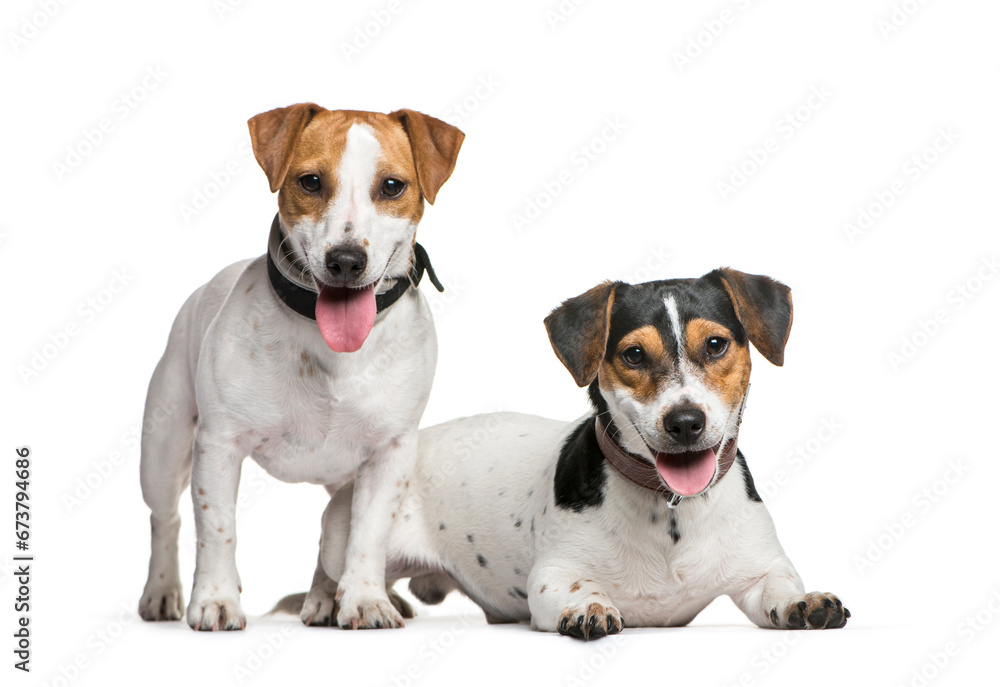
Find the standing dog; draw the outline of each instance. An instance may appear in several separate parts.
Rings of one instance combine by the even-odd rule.
[[[390,535],[388,579],[412,576],[410,588],[423,602],[436,603],[457,586],[484,609],[488,622],[530,621],[534,628],[589,639],[619,632],[625,626],[683,626],[719,595],[727,594],[757,626],[793,629],[842,628],[851,614],[832,593],[805,593],[802,582],[777,540],[773,523],[758,494],[736,442],[751,371],[749,342],[774,365],[781,365],[792,320],[790,289],[769,278],[722,268],[700,278],[640,284],[606,283],[562,304],[545,321],[554,350],[580,387],[587,386],[596,412],[572,424],[508,413],[463,418],[421,431],[417,468]],[[321,561],[332,580],[345,571],[344,542],[353,537],[351,489],[335,494],[325,513]]]
[[[401,625],[401,618],[387,596],[384,579],[387,534],[416,457],[417,426],[428,398],[436,362],[436,340],[428,304],[415,287],[425,269],[440,288],[414,235],[426,201],[431,203],[453,170],[464,135],[453,126],[409,109],[387,114],[327,110],[313,104],[300,104],[259,114],[248,121],[254,153],[279,201],[266,256],[231,265],[194,293],[181,308],[147,392],[146,415],[163,406],[172,410],[166,421],[145,423],[141,444],[141,479],[144,498],[151,509],[152,549],[149,572],[139,611],[145,620],[173,620],[181,618],[182,596],[178,565],[179,495],[191,483],[198,542],[195,576],[186,620],[195,630],[242,629],[246,624],[239,600],[241,585],[235,562],[235,508],[242,461],[248,454],[278,480],[326,485],[331,495],[352,479],[355,508],[346,549],[347,573],[340,579],[340,626],[388,627]]]

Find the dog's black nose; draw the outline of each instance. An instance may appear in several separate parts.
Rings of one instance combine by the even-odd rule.
[[[359,274],[365,269],[367,262],[367,257],[366,252],[358,248],[342,248],[330,250],[326,256],[326,265],[331,274],[337,276],[347,278],[351,278]]]
[[[684,445],[689,445],[696,442],[704,430],[706,422],[705,412],[694,406],[680,406],[667,413],[663,420],[665,431],[676,441]]]

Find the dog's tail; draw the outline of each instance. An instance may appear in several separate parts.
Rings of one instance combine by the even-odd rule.
[[[303,592],[286,596],[277,602],[275,606],[269,611],[267,615],[272,615],[279,612],[297,616],[301,614],[307,594]]]

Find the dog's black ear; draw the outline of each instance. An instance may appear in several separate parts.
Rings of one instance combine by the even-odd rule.
[[[402,109],[388,115],[400,121],[409,139],[416,169],[420,191],[431,205],[435,202],[436,194],[453,172],[458,154],[465,137],[461,130],[439,119],[408,109]]]
[[[322,108],[312,103],[301,103],[259,114],[248,120],[248,124],[254,155],[268,179],[271,192],[275,192],[281,188],[290,165],[296,144],[303,129]]]
[[[596,376],[607,345],[611,310],[613,306],[616,283],[606,282],[579,296],[569,299],[549,314],[544,321],[551,344],[557,356],[572,375],[578,386],[583,387],[591,383]]]
[[[793,305],[789,287],[766,276],[748,274],[728,268],[721,268],[705,276],[718,278],[731,299],[738,319],[745,330],[749,339],[763,356],[774,365],[783,366],[784,350],[789,337],[793,316]]]

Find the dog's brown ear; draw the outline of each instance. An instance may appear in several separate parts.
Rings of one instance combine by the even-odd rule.
[[[551,344],[557,356],[572,375],[579,387],[589,385],[597,375],[607,344],[611,311],[613,306],[616,283],[606,282],[579,296],[569,299],[549,314],[544,321]]]
[[[324,108],[312,103],[301,103],[259,114],[248,120],[248,125],[255,158],[267,176],[271,192],[275,192],[281,188],[290,165],[295,147],[301,132],[314,116]]]
[[[400,121],[409,138],[418,178],[419,188],[429,204],[434,204],[437,193],[453,172],[458,154],[465,137],[464,133],[456,127],[433,117],[408,109],[400,109],[388,115]]]
[[[777,366],[783,365],[784,350],[789,337],[793,316],[793,305],[789,287],[766,276],[748,274],[728,268],[721,268],[707,275],[718,277],[733,303],[737,317],[744,328],[750,341],[767,360]]]

